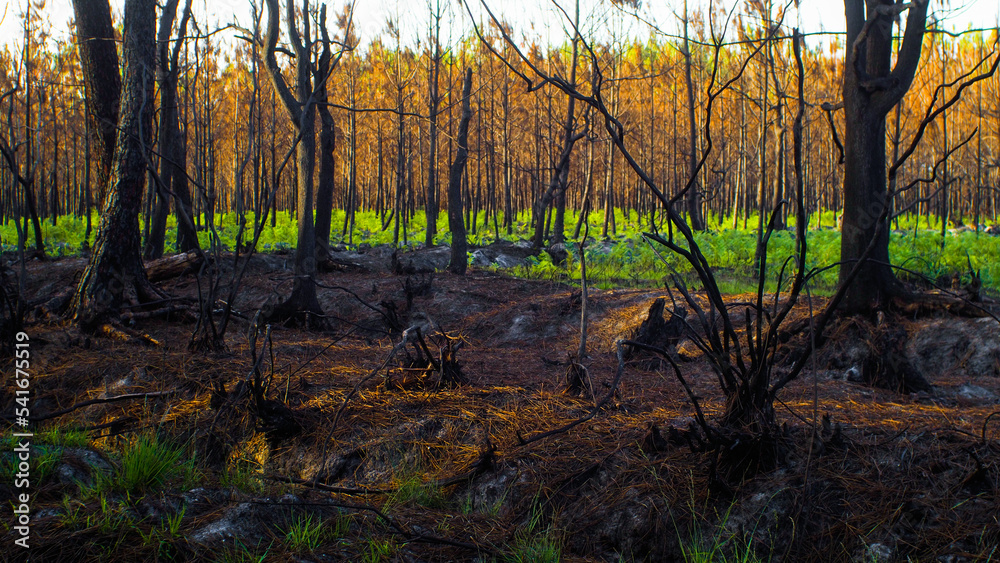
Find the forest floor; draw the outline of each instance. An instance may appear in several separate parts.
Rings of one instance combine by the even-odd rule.
[[[30,551],[10,546],[19,535],[7,517],[0,559],[42,561],[884,561],[1000,561],[1000,421],[996,414],[1000,400],[1000,331],[995,320],[941,316],[898,320],[906,330],[905,356],[933,388],[903,394],[857,383],[857,372],[870,346],[865,321],[841,321],[808,370],[779,395],[778,417],[786,428],[778,467],[725,487],[709,482],[712,455],[661,438],[692,423],[693,408],[671,370],[647,361],[629,362],[613,400],[592,419],[558,435],[523,445],[523,439],[578,419],[593,410],[594,398],[564,394],[567,357],[578,349],[580,333],[580,290],[569,285],[520,279],[478,268],[462,277],[444,273],[408,276],[345,269],[321,274],[320,300],[330,326],[323,332],[273,326],[251,343],[250,320],[272,294],[290,287],[290,256],[266,255],[252,259],[225,341],[226,352],[189,352],[193,322],[175,319],[138,320],[134,327],[159,341],[159,346],[82,336],[67,321],[41,316],[30,322],[32,415],[39,416],[95,399],[147,393],[137,398],[91,404],[35,424],[32,450]],[[631,336],[663,289],[591,289],[587,366],[598,398],[609,393],[616,366],[615,341]],[[464,383],[437,389],[435,378],[414,369],[415,346],[393,353],[403,327],[419,325],[434,356],[452,338]],[[681,369],[710,417],[724,408],[716,377],[691,341],[680,341]],[[27,298],[36,299],[74,282],[84,259],[30,263]],[[195,302],[201,285],[193,273],[159,283],[170,296]],[[246,389],[254,374],[255,352],[269,399],[258,418]],[[1,412],[10,417],[15,407],[13,386],[4,386]],[[18,491],[4,479],[0,499],[13,505]],[[3,452],[4,471],[14,470],[13,441]],[[397,312],[395,324],[368,306]],[[794,314],[808,315],[805,301]]]

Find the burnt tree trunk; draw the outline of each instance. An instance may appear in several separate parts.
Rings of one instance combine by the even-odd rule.
[[[149,237],[144,247],[144,257],[148,259],[162,256],[164,249],[167,217],[169,213],[170,201],[173,196],[177,219],[177,252],[186,252],[198,248],[198,242],[191,219],[191,204],[184,165],[186,157],[179,131],[177,96],[177,82],[179,50],[183,42],[191,12],[191,0],[186,1],[178,30],[178,38],[172,51],[169,46],[171,33],[179,0],[169,0],[163,9],[157,40],[158,61],[157,79],[160,89],[159,138],[160,163],[159,168],[159,182],[156,188],[156,200]]]
[[[270,311],[269,318],[279,321],[299,320],[310,326],[320,324],[322,312],[316,294],[315,276],[317,272],[315,227],[313,221],[313,175],[315,167],[316,133],[315,128],[316,101],[313,95],[312,66],[310,59],[311,38],[309,33],[308,0],[304,0],[302,13],[304,37],[300,34],[296,24],[295,7],[291,0],[286,3],[286,17],[290,42],[295,57],[295,94],[291,91],[283,76],[275,56],[279,32],[279,0],[266,0],[269,16],[264,42],[265,64],[270,78],[299,136],[296,152],[297,185],[296,210],[298,226],[297,243],[294,258],[294,271],[295,279],[290,297]]]
[[[683,32],[684,36],[685,82],[688,101],[687,109],[688,113],[688,129],[689,145],[688,150],[689,174],[693,174],[697,166],[698,158],[695,110],[695,98],[692,74],[692,63],[688,31],[689,24],[687,3],[685,0],[684,7]],[[686,201],[690,224],[693,230],[703,231],[706,227],[701,208],[701,195],[696,181],[691,187],[686,197]]]
[[[442,15],[440,0],[437,4],[437,11],[431,10],[432,24],[429,36],[431,53],[431,65],[428,78],[429,141],[428,168],[425,214],[426,218],[425,246],[429,247],[434,244],[434,238],[437,233],[438,202],[437,171],[437,146],[439,102],[438,83],[442,53],[440,45],[440,22]]]
[[[316,200],[316,222],[315,227],[317,249],[325,255],[330,243],[330,239],[335,178],[335,165],[334,154],[336,139],[334,119],[327,105],[328,99],[328,91],[326,83],[335,63],[332,60],[330,42],[325,26],[325,4],[321,9],[319,23],[323,46],[322,52],[314,73],[314,80],[317,85],[316,96],[321,127],[319,137],[320,151],[319,173]]]
[[[472,114],[470,101],[472,81],[472,69],[468,68],[466,72],[463,85],[462,96],[462,110],[458,134],[457,153],[449,172],[448,197],[448,208],[449,228],[452,234],[451,256],[448,270],[459,275],[464,275],[468,265],[466,232],[463,217],[462,199],[461,195],[462,181],[468,156],[468,136],[469,124]]]
[[[889,221],[879,219],[884,217],[887,204],[886,175],[886,115],[902,98],[911,85],[919,61],[927,9],[927,0],[916,0],[910,4],[904,37],[895,67],[891,66],[893,21],[902,7],[889,1],[869,0],[845,0],[847,27],[847,52],[844,72],[843,93],[845,116],[844,149],[844,206],[842,231],[840,284],[847,284],[849,274],[874,240],[874,246],[848,288],[841,307],[847,313],[870,311],[886,302],[901,289],[890,266],[888,249],[889,237]]]
[[[121,91],[121,81],[114,29],[108,0],[73,0],[77,37],[77,42],[82,69],[89,116],[91,123],[90,131],[93,139],[94,154],[98,163],[97,178],[98,193],[97,202],[99,206],[103,204],[112,165],[117,135],[118,116]]]
[[[77,322],[83,331],[90,331],[109,321],[117,319],[123,303],[157,299],[161,297],[147,280],[140,254],[140,235],[138,218],[146,179],[147,154],[152,128],[155,52],[155,2],[151,0],[129,0],[125,3],[123,54],[124,62],[124,88],[121,94],[120,121],[105,201],[91,259],[82,276],[73,305]],[[86,84],[91,84],[116,73],[116,59],[105,57],[91,61],[97,66],[85,67]],[[106,100],[92,100],[95,106],[103,105]],[[89,42],[85,36],[80,36],[81,45]],[[106,0],[100,10],[108,11]]]

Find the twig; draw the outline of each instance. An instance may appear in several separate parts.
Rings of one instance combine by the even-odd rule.
[[[332,486],[322,483],[317,483],[311,480],[302,479],[288,476],[272,474],[268,478],[277,482],[299,485],[323,491],[341,494],[358,495],[388,494],[393,492],[397,489],[376,489]]]
[[[171,390],[158,392],[125,394],[111,397],[92,399],[75,404],[68,408],[38,416],[27,418],[33,422],[37,422],[52,419],[85,407],[97,404],[102,404],[134,399],[166,396],[174,394],[177,391]]]
[[[983,423],[982,430],[982,443],[985,444],[987,443],[986,436],[987,426],[992,418],[995,416],[1000,415],[1000,411],[995,411],[987,416]]]

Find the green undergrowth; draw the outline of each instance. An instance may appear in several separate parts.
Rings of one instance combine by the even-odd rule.
[[[616,231],[603,238],[604,212],[591,212],[587,218],[590,236],[585,247],[589,281],[598,288],[661,286],[671,274],[679,275],[695,288],[698,284],[686,260],[646,241],[641,234],[654,229],[647,217],[615,210]],[[942,239],[939,219],[905,216],[894,222],[889,251],[894,265],[935,281],[958,274],[968,281],[970,267],[980,275],[985,288],[1000,292],[1000,238],[973,232],[947,232]],[[694,235],[725,293],[739,293],[757,290],[753,283],[757,216],[745,218],[709,217],[709,230]],[[371,211],[357,212],[352,235],[344,232],[345,211],[333,211],[331,242],[358,247],[393,243],[394,225],[390,218]],[[555,264],[546,253],[510,273],[521,277],[578,283],[580,276],[578,241],[573,237],[579,214],[570,210],[565,217],[568,263]],[[837,264],[840,253],[840,233],[834,229],[836,215],[828,211],[810,216],[808,264],[811,269]],[[85,219],[70,215],[41,223],[47,254],[66,257],[78,253],[85,233]],[[468,234],[471,245],[485,245],[501,240],[527,240],[531,238],[530,217],[527,211],[516,216],[509,228],[480,212]],[[298,230],[293,215],[282,210],[275,216],[274,227],[267,218],[257,248],[263,252],[280,252],[293,250]],[[795,253],[794,218],[789,217],[789,229],[775,232],[769,242],[767,290],[774,291],[783,265]],[[205,228],[206,217],[199,217],[201,246],[208,249],[216,241],[222,250],[234,249],[241,224],[236,213],[222,213],[214,215],[214,232]],[[418,210],[401,227],[397,243],[402,247],[415,248],[423,243],[427,217]],[[836,285],[839,269],[835,267],[818,274],[811,282],[813,292],[828,293]],[[0,226],[0,250],[16,250],[17,234],[13,221]],[[452,242],[446,214],[438,216],[439,233],[434,242],[440,245]],[[167,252],[174,252],[176,217],[168,217]],[[244,241],[252,239],[253,213],[245,215]],[[89,241],[92,245],[97,218],[95,213]],[[783,280],[790,278],[792,263],[787,263]],[[27,239],[29,247],[34,236],[28,229]],[[662,232],[664,224],[656,224],[655,229]],[[900,269],[901,276],[914,276]]]

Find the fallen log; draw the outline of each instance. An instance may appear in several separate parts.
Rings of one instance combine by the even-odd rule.
[[[147,277],[150,282],[154,283],[174,278],[189,272],[196,271],[201,265],[204,259],[203,253],[195,250],[184,253],[167,256],[144,263],[145,265]]]

